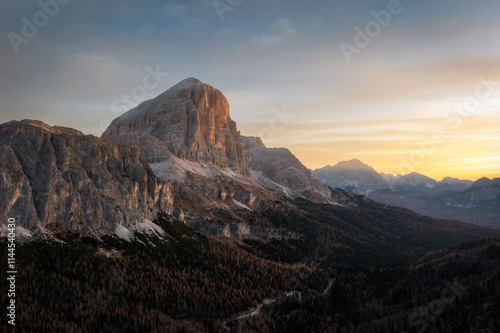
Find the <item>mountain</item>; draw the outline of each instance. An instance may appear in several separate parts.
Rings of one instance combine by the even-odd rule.
[[[495,186],[500,184],[500,178],[488,179],[490,178],[484,177],[483,177],[472,183],[470,187],[472,189],[481,187],[486,186]]]
[[[114,120],[102,135],[103,139],[119,143],[132,145],[138,147],[147,162],[161,162],[167,159],[172,155],[178,158],[196,162],[207,163],[220,168],[228,168],[246,174],[248,167],[243,143],[235,122],[230,119],[228,102],[222,93],[216,89],[194,78],[189,78],[180,82],[157,97],[142,103]]]
[[[431,178],[421,174],[414,172],[408,174],[396,177],[393,183],[396,186],[404,190],[410,190],[408,189],[416,190],[420,190],[433,189],[437,187],[438,183],[437,181]]]
[[[462,207],[471,207],[475,208],[488,207],[493,209],[498,213],[500,213],[500,178],[490,179],[486,178],[482,178],[470,185],[470,188],[462,192],[448,195],[445,200],[445,204],[448,205]]]
[[[394,184],[401,190],[397,193],[383,193],[370,197],[377,201],[400,206],[411,209],[421,214],[432,216],[437,218],[454,219],[478,224],[489,225],[500,225],[500,185],[498,179],[494,180],[483,178],[475,182],[460,180],[448,177],[439,182],[421,175],[411,175],[410,180],[402,184],[397,182],[402,178],[406,178],[405,176],[397,178]]]
[[[114,120],[102,135],[101,139],[122,144],[128,144],[137,148],[160,179],[172,184],[175,201],[174,206],[180,210],[182,217],[200,225],[200,217],[203,221],[202,226],[207,231],[210,220],[242,221],[248,211],[264,209],[273,201],[280,201],[285,197],[291,199],[302,198],[323,203],[349,203],[345,195],[313,179],[308,169],[285,148],[273,149],[266,148],[259,139],[243,138],[237,128],[235,122],[231,120],[228,102],[220,91],[194,78],[187,78],[158,96],[143,103]],[[212,229],[220,230],[214,224]]]
[[[500,211],[498,207],[499,197],[499,179],[482,178],[475,182],[449,177],[444,177],[441,182],[424,175],[414,172],[404,175],[393,175],[381,173],[377,173],[374,169],[358,160],[340,162],[334,166],[327,166],[313,171],[313,177],[330,185],[359,194],[366,195],[371,199],[386,204],[407,208],[421,214],[439,218],[452,219],[484,225],[500,225]]]
[[[334,166],[329,165],[313,171],[313,177],[330,186],[337,188],[341,188],[345,190],[351,190],[358,194],[368,195],[372,192],[387,189],[395,190],[395,187],[390,184],[383,176],[376,172],[373,168],[356,159],[340,162]]]
[[[462,185],[467,187],[465,188],[464,189],[464,190],[472,185],[473,182],[468,180],[462,180],[457,178],[449,177],[444,177],[441,181],[442,184],[464,184]]]
[[[52,226],[61,225],[65,228],[100,234],[114,231],[119,226],[133,226],[147,219],[152,220],[156,218],[157,212],[171,208],[173,199],[169,185],[159,180],[145,161],[140,158],[139,151],[132,147],[103,141],[75,130],[61,127],[52,127],[39,121],[24,120],[10,122],[0,125],[0,217],[4,222],[10,217],[16,217],[19,222],[17,226],[34,231],[43,232]]]
[[[267,203],[263,198],[279,200],[279,196],[250,178],[247,158],[243,141],[235,123],[230,117],[228,101],[220,91],[194,78],[187,78],[158,96],[143,103],[114,120],[100,138],[107,141],[131,145],[137,148],[143,157],[162,180],[171,184],[175,199],[175,205],[179,210],[179,217],[190,219],[202,218],[211,220],[217,219],[220,211],[229,213],[229,220],[239,220],[233,211],[256,208]]]
[[[440,182],[427,176],[414,172],[404,175],[399,175],[389,180],[390,183],[401,190],[421,192],[427,194],[437,194],[449,191],[463,191],[471,187],[472,181],[449,177],[445,177]]]

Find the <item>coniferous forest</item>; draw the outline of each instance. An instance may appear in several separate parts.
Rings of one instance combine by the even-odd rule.
[[[417,250],[394,253],[390,247],[381,253],[368,253],[361,244],[343,245],[340,231],[337,242],[323,242],[317,234],[323,229],[310,225],[310,238],[299,240],[272,240],[265,243],[247,240],[230,242],[195,232],[184,224],[166,215],[161,215],[156,222],[165,230],[168,240],[140,234],[131,243],[108,235],[99,240],[70,232],[58,234],[58,241],[40,240],[26,243],[17,247],[19,271],[17,285],[18,313],[16,331],[22,332],[405,332],[494,332],[500,329],[500,237],[463,242],[448,248],[429,252]],[[287,220],[291,227],[300,217],[273,213],[267,218],[274,223]]]

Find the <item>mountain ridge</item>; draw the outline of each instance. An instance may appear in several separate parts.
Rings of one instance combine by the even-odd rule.
[[[358,194],[366,195],[371,199],[383,203],[408,208],[420,214],[432,216],[438,218],[456,219],[472,223],[488,225],[500,225],[500,178],[492,179],[484,177],[474,182],[445,176],[441,181],[436,180],[425,175],[414,172],[404,175],[395,175],[379,173],[358,160],[353,160],[358,162],[350,163],[343,161],[338,163],[338,167],[327,166],[313,171],[314,177],[330,185],[353,191]],[[373,182],[374,177],[379,180],[381,176],[383,182]]]
[[[131,147],[104,141],[76,130],[62,127],[52,127],[40,121],[23,120],[10,122],[0,125],[0,189],[0,216],[5,222],[8,217],[16,216],[20,221],[19,226],[32,230],[37,230],[43,233],[48,226],[57,224],[69,229],[85,231],[98,234],[114,231],[117,225],[135,225],[147,219],[154,219],[157,212],[163,209],[168,212],[173,200],[169,186],[158,179],[149,166],[139,157],[139,151]]]

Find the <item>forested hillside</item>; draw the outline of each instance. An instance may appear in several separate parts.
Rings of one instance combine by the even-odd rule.
[[[18,264],[18,332],[224,332],[459,332],[474,331],[493,332],[500,330],[500,238],[487,238],[428,253],[401,250],[390,267],[377,261],[381,253],[369,256],[361,241],[342,246],[349,238],[337,238],[338,243],[317,238],[316,242],[276,240],[264,243],[252,242],[229,242],[197,233],[182,223],[163,215],[156,221],[166,231],[168,241],[136,233],[137,241],[129,242],[113,237],[105,237],[100,241],[73,233],[57,235],[64,242],[32,241],[17,248]],[[2,280],[7,269],[2,262]],[[253,316],[249,315],[257,306],[260,310]],[[295,217],[287,219],[291,228]],[[2,293],[2,302],[6,301],[6,293]],[[309,226],[312,233],[319,227]],[[279,224],[277,215],[271,219]]]

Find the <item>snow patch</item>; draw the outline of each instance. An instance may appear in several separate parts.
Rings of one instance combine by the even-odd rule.
[[[164,235],[165,231],[159,226],[151,221],[147,219],[143,219],[145,220],[141,223],[137,223],[136,228],[137,231],[144,234],[153,235]]]
[[[27,238],[32,238],[33,236],[31,232],[27,229],[24,228],[20,226],[16,226],[16,237],[20,239]]]
[[[233,202],[238,206],[242,208],[246,209],[250,211],[254,211],[253,210],[244,204],[234,199],[233,198]]]
[[[293,194],[295,194],[293,190],[287,187],[274,182],[267,177],[263,175],[261,171],[257,171],[250,169],[249,168],[250,174],[252,179],[261,184],[267,186],[273,187],[277,187],[282,190],[286,197],[290,198],[288,199],[293,199],[292,193]]]
[[[120,225],[117,225],[115,229],[115,233],[117,237],[122,239],[128,242],[132,242],[131,241],[134,237],[131,231],[124,227]]]
[[[182,182],[185,178],[188,171],[195,174],[208,178],[212,178],[213,176],[210,165],[203,163],[199,163],[180,159],[174,156],[172,156],[166,160],[159,163],[151,163],[150,166],[156,175],[165,180],[176,182]]]

